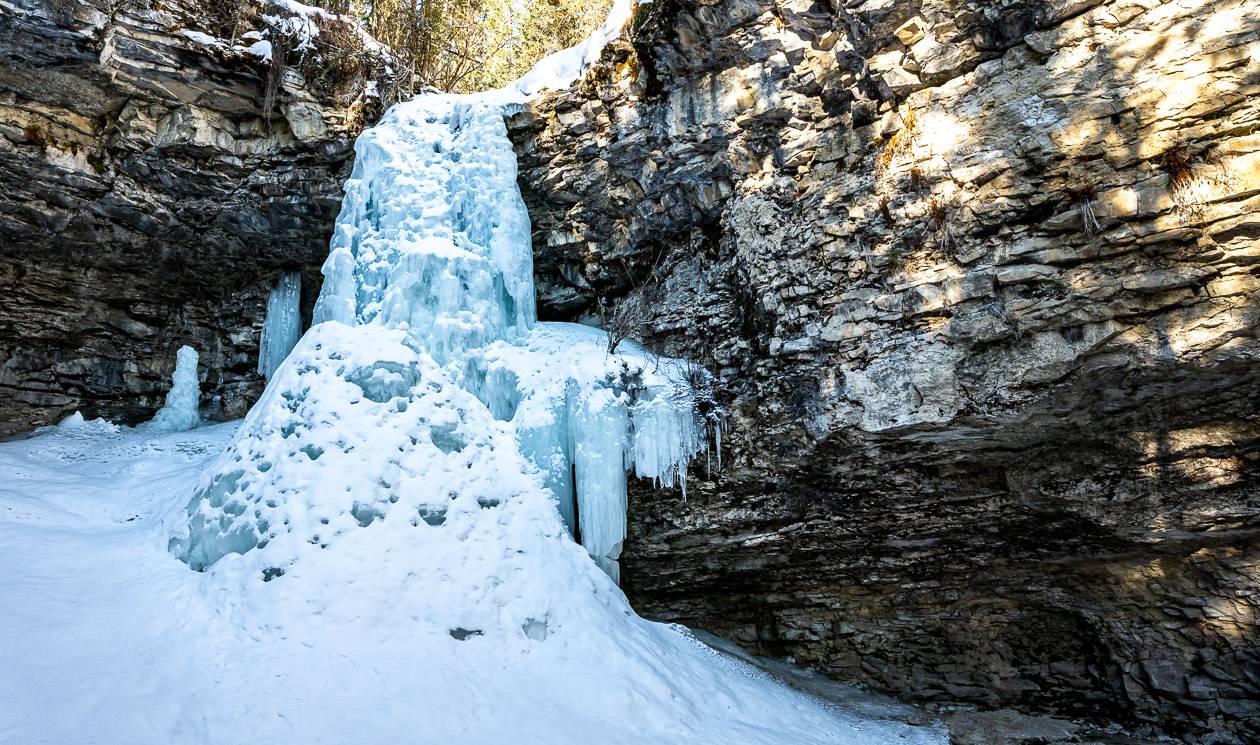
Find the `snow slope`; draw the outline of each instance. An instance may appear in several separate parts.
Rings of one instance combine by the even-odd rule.
[[[437,549],[422,549],[419,558],[399,554],[421,546],[390,545],[366,528],[355,534],[376,545],[384,564],[364,564],[365,545],[321,552],[326,563],[241,590],[230,578],[191,571],[165,549],[197,477],[237,432],[231,423],[171,435],[92,427],[55,430],[0,447],[0,588],[0,744],[70,744],[403,743],[486,745],[637,743],[703,744],[944,743],[943,730],[916,728],[822,706],[699,644],[678,629],[637,619],[605,575],[550,521],[557,538],[509,572],[458,585],[460,593],[541,593],[551,598],[549,635],[543,640],[485,633],[456,640],[444,626],[459,619],[464,601],[425,574]],[[507,553],[484,543],[466,559],[477,569]],[[543,563],[566,572],[531,578],[525,569]],[[474,531],[500,531],[496,521]],[[442,616],[436,629],[424,614]]]

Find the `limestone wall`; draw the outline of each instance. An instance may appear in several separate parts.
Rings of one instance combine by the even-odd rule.
[[[662,352],[690,355],[719,374],[730,420],[722,471],[697,464],[687,498],[640,483],[632,496],[630,540],[622,564],[626,588],[640,610],[697,625],[845,678],[928,702],[1010,706],[1153,723],[1191,739],[1215,729],[1243,739],[1260,735],[1260,477],[1260,339],[1260,7],[1236,0],[1025,0],[1021,2],[662,0],[642,8],[628,35],[576,89],[542,99],[511,122],[522,160],[521,183],[533,217],[542,314],[554,318],[610,317]]]

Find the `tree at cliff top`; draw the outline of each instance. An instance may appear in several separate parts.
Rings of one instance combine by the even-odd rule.
[[[361,18],[367,31],[394,50],[400,64],[411,76],[417,86],[431,86],[445,91],[471,92],[499,87],[521,76],[544,56],[573,45],[590,35],[605,20],[612,0],[379,0],[370,3],[363,0],[320,0],[315,3],[329,10]]]

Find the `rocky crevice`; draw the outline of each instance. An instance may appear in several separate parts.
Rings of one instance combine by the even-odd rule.
[[[532,218],[542,316],[610,322],[661,351],[702,361],[718,374],[729,419],[724,468],[708,477],[703,461],[693,470],[688,499],[639,483],[631,496],[631,534],[622,563],[626,588],[639,610],[706,628],[767,653],[793,657],[832,676],[931,703],[1013,707],[1150,724],[1182,736],[1245,740],[1260,733],[1260,560],[1255,549],[1260,532],[1260,339],[1260,14],[1248,3],[1223,1],[801,2],[671,0],[651,4],[578,88],[539,100],[511,121]]]

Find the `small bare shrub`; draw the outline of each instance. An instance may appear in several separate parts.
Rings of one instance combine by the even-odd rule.
[[[1096,191],[1092,185],[1087,183],[1083,183],[1073,186],[1069,186],[1067,190],[1070,201],[1076,206],[1086,235],[1092,237],[1101,233],[1101,226],[1094,211],[1093,204],[1097,197]]]
[[[1169,178],[1168,187],[1174,202],[1174,209],[1185,225],[1204,222],[1207,216],[1207,207],[1216,189],[1227,190],[1233,186],[1233,178],[1223,163],[1209,156],[1200,156],[1196,167],[1194,157],[1186,146],[1178,145],[1165,152],[1160,160]]]

